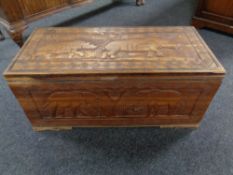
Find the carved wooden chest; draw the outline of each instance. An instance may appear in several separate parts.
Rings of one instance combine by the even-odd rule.
[[[201,38],[195,29],[191,27],[150,27],[124,28],[118,27],[116,28],[49,28],[36,30],[29,39],[4,73],[10,87],[22,106],[28,118],[35,129],[60,128],[83,126],[159,126],[168,127],[172,126],[183,127],[197,127],[221,83],[225,73],[224,69]]]

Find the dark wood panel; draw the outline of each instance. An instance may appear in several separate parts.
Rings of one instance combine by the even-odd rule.
[[[193,18],[192,24],[196,27],[199,28],[206,27],[211,28],[233,34],[233,1],[231,0],[220,0],[222,1],[216,0],[199,0],[199,4],[195,15]]]
[[[20,7],[20,2],[19,4],[18,0],[1,0],[0,3],[0,7],[1,9],[4,13],[5,18],[11,23],[14,23],[18,21],[23,19],[24,17],[22,10]]]
[[[216,0],[206,0],[205,4],[205,8],[204,10],[212,13],[220,15],[226,17],[233,18],[233,1],[231,0],[220,0],[222,1]]]
[[[23,10],[25,17],[37,14],[37,13],[41,13],[49,9],[53,9],[61,7],[65,5],[68,5],[68,0],[51,0],[38,0],[34,1],[30,0],[21,0],[22,2],[21,1],[20,5]]]

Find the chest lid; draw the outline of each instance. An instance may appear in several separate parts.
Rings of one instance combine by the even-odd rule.
[[[216,74],[221,75],[225,73],[224,69],[193,27],[107,27],[105,28],[51,28],[37,29],[31,36],[5,72],[5,76],[26,76],[59,75],[103,74],[184,74]]]

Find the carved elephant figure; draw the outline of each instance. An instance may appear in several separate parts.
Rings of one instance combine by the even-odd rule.
[[[148,116],[165,115],[170,115],[174,114],[178,106],[181,99],[181,95],[179,92],[171,90],[149,89],[151,90],[148,90],[130,91],[126,94],[124,96],[120,102],[117,106],[118,109],[117,112],[119,116],[145,116],[150,117]]]
[[[168,49],[173,52],[173,51],[177,49],[177,45],[175,42],[173,43],[167,41],[162,38],[154,38],[146,40],[142,39],[130,39],[123,42],[121,41],[123,40],[116,40],[108,43],[105,47],[105,49],[109,52],[108,55],[111,58],[120,58],[123,53],[126,56],[124,57],[130,58],[130,56],[138,56],[143,58],[147,56],[157,57],[158,56],[160,57],[165,55],[167,51],[167,50],[164,54],[163,49]]]
[[[85,91],[58,91],[50,94],[49,96],[41,107],[41,111],[42,115],[46,117],[59,118],[71,118],[87,116],[91,117],[92,116],[99,116],[101,112],[100,113],[99,101],[97,95],[91,92]]]
[[[180,100],[181,100],[181,95],[178,91],[166,90],[152,89],[146,90],[132,89],[120,90],[116,92],[118,90],[99,90],[95,91],[84,90],[68,91],[56,91],[49,94],[45,101],[37,101],[41,115],[46,118],[64,118],[87,117],[126,117],[131,116],[135,117],[140,116],[147,117],[145,116],[168,115],[172,115],[176,110]]]

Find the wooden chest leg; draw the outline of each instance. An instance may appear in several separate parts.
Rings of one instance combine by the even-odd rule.
[[[193,128],[194,129],[199,128],[199,124],[185,124],[181,125],[179,124],[177,125],[160,125],[160,128]]]
[[[136,0],[136,5],[139,6],[144,5],[145,4],[145,0]]]
[[[68,126],[65,127],[61,127],[63,126],[59,127],[61,126],[55,127],[42,127],[38,126],[40,127],[35,126],[37,127],[34,126],[32,127],[33,131],[39,132],[44,131],[53,131],[68,130],[72,130],[72,127],[66,127]]]
[[[0,31],[0,41],[4,40],[5,38],[1,30]]]
[[[192,21],[192,25],[198,29],[204,28],[205,26],[205,22],[204,22],[198,18],[194,17],[193,17]]]
[[[0,22],[4,27],[10,36],[13,40],[15,42],[21,47],[23,44],[23,39],[22,35],[24,30],[27,28],[27,24],[23,21],[12,24],[9,23],[4,21],[5,22],[1,21]],[[2,35],[2,32],[0,32],[0,39]]]
[[[14,32],[9,32],[10,35],[14,42],[16,43],[21,47],[23,44],[23,31],[18,31]]]

